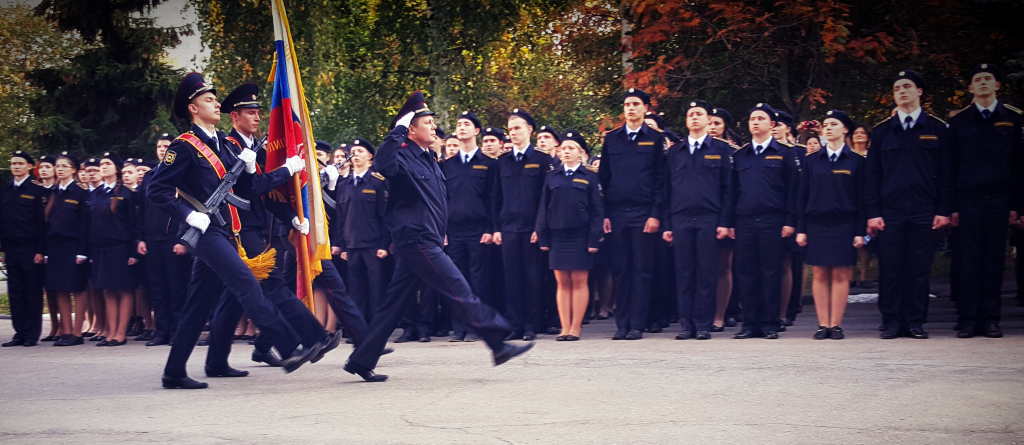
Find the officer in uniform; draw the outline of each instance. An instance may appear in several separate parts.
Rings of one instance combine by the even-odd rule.
[[[795,237],[791,237],[785,241],[785,250],[782,273],[782,282],[779,332],[784,332],[787,326],[792,325],[802,294],[800,285],[803,281],[803,261],[804,249],[796,243]],[[802,177],[800,164],[801,160],[806,154],[806,147],[796,143],[796,126],[794,118],[788,113],[784,111],[776,111],[776,124],[772,131],[772,136],[784,146],[795,150],[794,157],[797,161],[798,179]],[[790,307],[792,307],[793,317],[789,318]]]
[[[0,249],[3,253],[0,259],[6,267],[8,279],[8,290],[12,324],[16,334],[12,339],[2,344],[3,347],[20,346],[36,346],[41,335],[43,298],[42,291],[42,270],[39,266],[43,261],[45,220],[44,210],[49,191],[32,180],[29,174],[35,162],[30,154],[17,149],[10,157],[10,168],[14,178],[0,189]]]
[[[489,275],[491,279],[488,285],[488,291],[484,293],[489,299],[484,302],[495,308],[505,308],[505,280],[501,246],[493,242],[493,235],[492,242],[484,246],[488,254]],[[489,158],[496,161],[502,153],[505,134],[501,129],[486,126],[481,133],[481,151]]]
[[[974,95],[974,102],[951,119],[949,125],[949,140],[955,161],[950,180],[954,186],[952,224],[958,228],[959,270],[954,271],[964,283],[970,283],[956,299],[959,329],[956,337],[969,338],[979,334],[992,338],[1003,337],[1000,327],[1002,283],[1005,265],[1005,252],[1009,222],[1017,220],[1022,206],[1022,188],[1024,184],[1024,142],[1021,110],[1001,102],[996,97],[1003,76],[995,64],[980,64],[971,71],[969,91]]]
[[[750,111],[749,126],[753,140],[733,154],[733,182],[735,201],[735,283],[742,298],[743,328],[733,338],[742,339],[761,336],[768,339],[778,339],[784,244],[794,233],[796,224],[795,209],[799,182],[794,150],[771,137],[771,130],[775,123],[775,111],[768,104],[759,103]]]
[[[679,320],[676,305],[676,285],[673,272],[675,268],[674,254],[672,245],[659,243],[654,252],[654,269],[652,277],[649,317],[649,327],[646,332],[661,333],[662,329]],[[665,151],[667,156],[669,147],[681,141],[681,139],[667,128],[663,113],[648,111],[645,115],[644,121],[650,128],[662,132],[665,136]],[[661,224],[659,228],[658,237],[664,237],[664,232],[673,230],[669,224]]]
[[[460,152],[440,164],[441,170],[446,179],[447,195],[449,204],[447,240],[448,239],[447,253],[469,283],[473,292],[485,301],[489,301],[489,261],[487,245],[492,243],[494,228],[491,212],[495,174],[494,159],[485,155],[477,144],[477,138],[481,131],[481,123],[473,112],[465,111],[459,116],[456,127],[456,134],[460,143]],[[476,340],[477,334],[453,316],[453,334],[449,341]]]
[[[867,209],[868,233],[879,242],[879,306],[884,327],[881,338],[892,339],[904,334],[919,339],[929,338],[923,328],[927,315],[930,275],[934,254],[935,231],[949,225],[951,183],[950,179],[951,155],[946,125],[942,120],[922,112],[921,97],[927,89],[926,81],[913,70],[899,71],[894,81],[894,97],[897,108],[896,115],[880,122],[871,133],[871,154],[867,156],[865,205]]]
[[[561,323],[556,301],[556,295],[558,286],[555,277],[552,273],[544,273],[541,285],[541,323],[538,332],[554,335],[562,333]],[[552,126],[542,125],[537,131],[535,150],[550,154],[551,170],[562,170],[562,162],[559,156],[558,148],[564,138]],[[541,270],[545,271],[549,270],[549,253],[541,253]]]
[[[400,110],[391,126],[392,130],[377,151],[376,167],[389,181],[390,198],[387,206],[386,224],[392,235],[397,263],[395,274],[380,312],[371,324],[365,341],[357,345],[344,369],[369,381],[386,381],[386,376],[373,374],[374,369],[389,337],[394,330],[404,307],[411,304],[420,285],[425,284],[454,303],[456,316],[476,332],[492,350],[495,366],[499,365],[531,349],[534,343],[518,346],[506,344],[501,340],[512,330],[504,318],[473,294],[468,283],[441,248],[447,227],[447,199],[443,175],[429,148],[434,131],[433,114],[426,106],[422,92],[416,91]]]
[[[689,135],[685,141],[674,145],[669,149],[666,176],[667,230],[662,237],[672,244],[675,256],[675,275],[677,279],[677,303],[682,332],[675,337],[680,340],[694,338],[701,340],[710,339],[716,309],[718,273],[720,240],[728,238],[734,211],[732,172],[729,160],[734,151],[728,142],[708,135],[709,117],[713,109],[710,103],[702,100],[690,101],[686,119]]]
[[[510,114],[508,120],[509,135],[514,143],[512,151],[500,157],[494,165],[496,182],[493,201],[495,226],[494,243],[501,245],[506,289],[506,314],[513,329],[505,340],[519,338],[529,341],[534,340],[541,325],[542,270],[543,265],[535,231],[536,217],[546,172],[551,169],[550,155],[533,146],[529,141],[536,125],[533,118],[526,110],[514,109]]]
[[[640,89],[630,88],[623,96],[626,124],[608,133],[605,137],[599,173],[604,194],[606,218],[603,224],[611,260],[611,271],[613,276],[617,331],[612,340],[637,340],[643,337],[642,331],[648,328],[649,307],[654,263],[654,250],[658,245],[657,233],[660,225],[664,188],[665,159],[663,134],[647,126],[643,119],[650,104],[650,96]]]
[[[720,240],[719,275],[717,290],[717,299],[715,323],[710,332],[723,332],[725,327],[735,327],[737,323],[736,318],[740,316],[739,305],[739,296],[733,297],[733,254],[735,241],[733,237],[729,237]],[[739,149],[742,142],[734,130],[735,123],[731,114],[723,108],[716,107],[712,109],[709,128],[709,135],[727,141],[734,151]]]
[[[212,225],[210,217],[190,201],[201,205],[219,184],[221,175],[238,162],[246,163],[244,177],[255,174],[256,154],[249,149],[235,155],[225,135],[214,128],[221,115],[213,86],[205,82],[199,73],[191,73],[184,78],[175,97],[174,113],[180,117],[191,117],[193,123],[189,132],[172,142],[162,163],[153,172],[147,195],[156,207],[185,221],[188,226],[196,227],[203,233],[193,251],[196,259],[184,309],[163,376],[163,387],[168,388],[200,389],[208,386],[187,377],[185,365],[210,312],[219,300],[220,290],[225,288],[241,302],[247,314],[273,342],[285,358],[285,370],[293,370],[318,354],[326,343],[321,341],[311,348],[296,349],[302,340],[273,304],[264,296],[257,280],[233,244],[234,232],[240,230],[240,222],[229,205],[221,205],[221,215],[231,226]],[[268,177],[260,176],[261,181],[284,182],[291,171],[279,168]]]

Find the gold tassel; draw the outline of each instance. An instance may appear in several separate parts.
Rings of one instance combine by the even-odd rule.
[[[258,281],[262,281],[268,277],[270,272],[275,268],[276,262],[276,249],[268,247],[264,252],[252,258],[248,257],[244,248],[240,242],[236,242],[238,252],[242,260],[253,273],[255,277]]]

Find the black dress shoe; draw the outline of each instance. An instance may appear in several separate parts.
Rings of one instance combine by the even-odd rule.
[[[434,337],[448,337],[449,335],[449,331],[444,330],[440,330],[435,333]]]
[[[449,338],[448,342],[460,342],[465,340],[466,334],[462,333],[455,333]]]
[[[577,341],[581,338],[580,337],[572,335],[566,335],[565,341]]]
[[[202,339],[197,341],[196,346],[209,346],[210,344],[208,337],[207,339]]]
[[[989,338],[1002,338],[1003,334],[998,324],[994,323],[990,323],[985,326],[984,335]]]
[[[975,335],[976,330],[972,328],[970,329],[959,329],[955,336],[958,338],[973,338]]]
[[[493,353],[494,366],[498,366],[512,359],[513,358],[526,352],[534,346],[534,341],[523,345],[516,345],[505,343],[502,349],[494,352]]]
[[[830,334],[829,328],[819,325],[817,331],[813,334],[813,339],[818,340],[823,340],[829,338]]]
[[[523,335],[522,340],[527,341],[532,341],[536,340],[536,335],[533,331],[529,330],[525,330]]]
[[[96,335],[96,333],[88,332],[84,332],[82,335],[82,337],[88,338],[92,337]]]
[[[343,369],[351,374],[359,375],[365,382],[383,382],[388,379],[388,375],[376,375],[373,371],[350,362],[345,365]]]
[[[51,335],[44,337],[39,340],[41,342],[54,342],[63,338],[63,335],[59,336]]]
[[[789,318],[787,318],[783,320],[783,324],[786,326],[793,326],[795,319]]]
[[[205,365],[205,372],[207,376],[211,378],[222,377],[245,377],[249,375],[249,372],[235,369],[229,366],[224,369],[215,369]]]
[[[930,335],[920,327],[911,327],[909,330],[909,336],[916,339],[927,339]]]
[[[727,318],[725,321],[725,327],[737,327],[740,320],[736,318]]]
[[[710,331],[698,331],[696,335],[696,339],[699,340],[707,340],[711,339],[711,335]]]
[[[394,352],[394,349],[392,348],[384,348],[381,353],[382,357],[384,355],[390,354]]]
[[[618,329],[614,335],[613,334],[612,340],[624,340],[629,332],[625,329]]]
[[[650,333],[662,333],[663,329],[660,324],[656,322],[656,324],[650,327],[647,331]]]
[[[421,335],[418,340],[418,341],[422,343],[431,342],[431,338],[430,337],[425,335]]]
[[[877,329],[879,331],[885,331],[886,329],[886,328],[885,324],[880,324]]]
[[[963,328],[963,324],[958,322],[959,323],[954,324],[951,329],[956,331],[960,331],[964,330]]]
[[[479,340],[479,338],[477,334],[473,333],[467,333],[464,339],[464,341],[469,342],[475,342]]]
[[[53,346],[69,346],[69,342],[73,341],[73,335],[69,334],[63,334],[59,339],[54,342]]]
[[[39,343],[35,340],[25,340],[23,345],[21,346],[28,347],[33,347],[37,345]]]
[[[168,345],[170,342],[168,338],[166,337],[160,336],[162,337],[155,337],[146,343],[145,346],[153,346]]]
[[[642,331],[635,329],[629,331],[625,337],[626,340],[638,340],[643,338],[643,334]]]
[[[549,327],[546,331],[547,336],[548,335],[557,335],[561,333],[561,328],[559,327]]]
[[[138,338],[137,336],[135,340],[140,341],[150,341],[156,338],[156,335],[155,330],[145,330]]]
[[[763,338],[768,339],[778,339],[779,337],[778,333],[775,331],[769,330],[765,330],[763,334]]]
[[[677,340],[686,340],[691,339],[695,337],[695,333],[691,331],[683,331],[675,336],[676,341]]]
[[[745,328],[739,332],[734,335],[734,339],[745,339],[754,338],[759,336],[757,332],[756,333],[753,329]]]
[[[520,339],[522,338],[522,334],[521,334],[517,332],[510,332],[504,339],[504,341],[510,341]]]
[[[779,327],[777,330],[777,332],[785,332],[786,330],[786,325],[784,321],[780,319],[779,323]]]
[[[569,337],[566,335],[558,335],[555,340],[558,341],[566,341],[566,337]]]
[[[414,332],[410,330],[404,330],[401,336],[395,339],[393,343],[402,343],[414,341],[418,339],[418,338]]]
[[[901,331],[898,327],[888,328],[884,329],[880,336],[881,339],[897,339],[900,335]]]
[[[343,336],[339,330],[334,333],[331,333],[321,340],[324,344],[318,353],[310,359],[310,363],[316,363],[322,359],[326,354],[339,346],[342,340]]]
[[[282,361],[282,366],[287,374],[296,370],[311,359],[316,356],[325,345],[326,343],[322,340],[319,342],[315,343],[312,347],[308,348],[303,347],[301,350],[294,351],[292,356]]]
[[[204,382],[199,382],[187,377],[172,377],[165,374],[162,378],[162,387],[168,389],[204,389],[208,387],[208,384]]]
[[[609,318],[607,315],[603,315],[599,314],[595,317],[598,320],[605,320]]]
[[[126,335],[128,337],[134,337],[142,334],[142,328],[142,317],[134,316],[130,318],[128,328]]]
[[[97,343],[96,344],[97,347],[106,347],[109,341],[105,339],[103,340],[102,340]]]
[[[94,335],[96,336],[91,337],[89,341],[95,341],[100,342],[106,340],[106,336],[98,335]]]
[[[104,346],[114,347],[117,346],[122,346],[127,344],[127,340],[123,340],[119,341],[111,339],[101,343],[105,343]]]
[[[710,332],[723,332],[724,330],[724,326],[715,326],[713,325],[710,330]]]
[[[259,363],[264,363],[271,367],[282,367],[282,362],[280,358],[271,350],[265,353],[259,351],[254,349],[251,356],[251,361]]]
[[[835,326],[830,329],[831,338],[837,340],[841,340],[845,338],[845,335],[842,328],[839,326]]]

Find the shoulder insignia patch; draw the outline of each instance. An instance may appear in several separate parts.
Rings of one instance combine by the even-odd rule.
[[[38,181],[34,179],[31,182],[35,185],[43,187],[47,187],[45,185]]]
[[[535,151],[546,154],[549,154],[549,152],[547,149],[543,149],[538,147],[535,147]]]
[[[932,114],[928,114],[928,116],[940,122],[945,125],[948,125],[946,121],[943,120]]]
[[[855,149],[850,149],[851,152],[856,154],[862,157],[867,157],[867,152],[863,152]]]
[[[737,152],[741,150],[750,146],[750,144],[749,142],[740,147],[737,147],[736,150]]]
[[[892,118],[891,116],[878,123],[873,127],[876,128],[891,120]]]
[[[1013,106],[1007,104],[1003,104],[1004,108],[1008,109],[1009,110],[1018,114],[1024,114],[1024,112],[1021,110]]]
[[[88,187],[86,184],[79,182],[76,181],[76,184],[82,189],[88,191]]]
[[[383,181],[385,180],[385,177],[381,174],[379,172],[373,171],[375,172],[371,172],[371,176]]]
[[[166,165],[172,165],[174,162],[176,158],[176,153],[172,150],[167,150],[164,157],[163,162]]]
[[[794,145],[787,142],[781,141],[777,141],[782,145],[791,148],[794,146]]]
[[[593,173],[598,173],[599,171],[598,167],[596,167],[592,165],[587,165],[586,168],[589,171]]]

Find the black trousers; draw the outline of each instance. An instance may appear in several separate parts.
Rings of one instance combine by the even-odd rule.
[[[805,253],[801,251],[791,253],[791,263],[793,283],[789,302],[786,311],[786,317],[790,320],[795,320],[798,314],[802,312],[803,283],[805,278],[803,272],[805,261]]]
[[[351,295],[367,322],[371,322],[373,317],[380,309],[383,299],[384,289],[383,266],[383,260],[377,257],[377,247],[369,248],[353,248],[347,250],[348,262],[349,282],[351,290]]]
[[[713,324],[717,303],[718,259],[721,242],[717,239],[717,228],[704,228],[677,226],[673,229],[673,248],[675,259],[675,272],[677,283],[677,304],[680,324],[683,332],[710,331]]]
[[[146,265],[149,283],[147,294],[153,309],[156,326],[156,338],[172,339],[176,331],[187,294],[187,290],[193,259],[191,254],[178,255],[173,252],[173,248],[177,240],[166,240],[147,243]]]
[[[615,314],[617,329],[644,330],[648,328],[655,250],[659,241],[657,233],[643,233],[642,226],[626,227],[613,224],[612,232],[606,235],[610,257],[610,269],[613,279],[613,295],[616,306]]]
[[[26,341],[39,341],[42,327],[43,293],[42,267],[34,262],[34,258],[37,253],[38,245],[35,241],[21,242],[7,240],[4,249],[8,281],[8,292],[11,314],[11,320],[15,333],[14,337]]]
[[[652,286],[649,316],[649,324],[651,328],[660,327],[663,323],[667,323],[674,318],[678,317],[677,280],[673,277],[676,269],[674,247],[666,243],[658,242],[654,251],[654,266],[652,278]],[[656,235],[660,239],[664,233],[659,231]]]
[[[959,323],[966,329],[1001,322],[1001,296],[1007,240],[1009,207],[1004,202],[969,199],[960,199],[959,215],[958,242],[955,247],[959,250],[958,268],[953,273],[958,273],[962,286],[956,302]]]
[[[742,299],[743,328],[761,332],[778,330],[781,299],[782,269],[784,254],[784,243],[789,240],[781,237],[783,222],[781,218],[765,218],[758,220],[747,217],[738,217],[734,252],[734,285]]]
[[[512,329],[508,322],[494,309],[484,304],[472,292],[468,283],[449,258],[436,244],[411,243],[394,247],[397,261],[395,274],[387,292],[381,311],[369,326],[365,341],[357,345],[348,362],[367,369],[375,368],[388,339],[396,327],[403,308],[414,300],[418,288],[424,284],[436,291],[440,297],[451,300],[455,307],[454,314],[460,321],[473,329],[493,351],[503,347],[503,339]]]
[[[174,377],[187,377],[186,365],[209,315],[219,302],[225,289],[239,301],[244,311],[256,324],[264,335],[268,335],[283,357],[288,357],[300,343],[299,335],[284,319],[276,306],[265,297],[255,277],[239,256],[238,252],[224,229],[211,227],[201,236],[193,253],[196,258],[193,264],[192,275],[182,315],[164,371],[166,375]]]
[[[531,233],[525,232],[502,232],[502,257],[504,269],[506,313],[510,325],[515,333],[522,333],[526,330],[537,332],[540,327],[542,282],[541,251],[538,244],[530,242]]]
[[[935,244],[935,233],[930,223],[923,223],[885,219],[885,228],[876,238],[879,243],[879,295],[878,304],[884,327],[906,329],[923,326],[926,321],[929,301],[930,272],[934,258]]]
[[[447,249],[449,257],[469,283],[473,292],[484,302],[491,301],[489,272],[490,268],[490,256],[488,246],[480,243],[482,233],[474,237],[449,237]],[[452,323],[453,331],[457,334],[472,333],[472,329],[458,321],[457,317],[452,317]],[[455,308],[450,307],[448,313]]]

